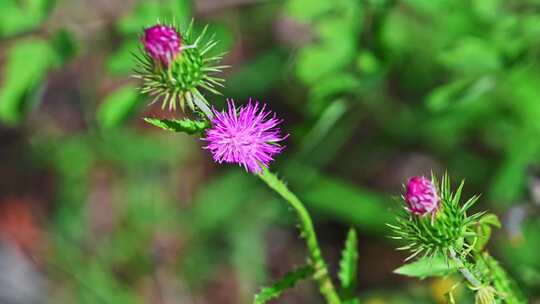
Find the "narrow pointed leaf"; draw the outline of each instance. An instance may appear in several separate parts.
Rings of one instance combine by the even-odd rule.
[[[411,277],[415,277],[420,278],[445,276],[456,271],[455,266],[448,264],[443,257],[439,256],[433,257],[427,257],[405,265],[398,268],[394,270],[394,273]]]
[[[145,121],[157,127],[170,131],[187,133],[188,134],[193,134],[202,132],[211,126],[207,121],[202,121],[186,119],[179,120],[173,119],[172,120],[166,119],[148,118],[144,118]]]
[[[350,294],[353,289],[355,288],[357,276],[357,262],[358,258],[357,237],[356,232],[352,227],[348,232],[347,237],[344,248],[342,252],[342,257],[340,263],[340,268],[338,276],[341,283],[341,286],[346,294]]]
[[[476,237],[477,239],[474,248],[476,252],[482,252],[490,239],[492,230],[491,226],[498,228],[501,228],[501,224],[498,218],[495,214],[489,213],[484,215],[478,220],[478,224],[475,229]]]
[[[496,215],[492,213],[488,213],[481,217],[479,221],[480,224],[489,225],[491,225],[497,228],[501,228],[501,224],[500,221]]]
[[[313,274],[313,269],[309,266],[304,266],[286,274],[283,278],[275,283],[269,287],[265,287],[255,296],[253,304],[262,304],[266,303],[270,300],[278,297],[286,290],[292,288],[300,281],[307,278]]]

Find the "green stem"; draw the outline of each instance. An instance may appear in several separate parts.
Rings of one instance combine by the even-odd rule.
[[[209,121],[213,120],[214,115],[212,111],[207,104],[207,102],[203,95],[196,89],[195,89],[191,92],[192,96],[192,100],[199,110],[202,111]]]
[[[494,258],[487,252],[485,252],[478,256],[487,267],[487,268],[491,282],[496,291],[504,298],[505,303],[512,304],[523,304],[527,303],[526,297],[525,297],[517,284],[500,265],[498,261]]]
[[[528,303],[515,282],[498,263],[497,261],[486,252],[482,254],[475,255],[476,266],[480,268],[482,272],[488,276],[489,285],[485,285],[466,267],[464,263],[456,254],[453,248],[449,248],[449,253],[450,257],[454,262],[463,276],[475,290],[479,290],[482,287],[491,285],[497,293],[499,297],[502,297],[507,304],[523,304]]]
[[[449,254],[451,258],[454,262],[463,276],[471,285],[473,287],[477,289],[481,287],[482,285],[481,281],[476,278],[474,274],[470,272],[470,270],[466,267],[461,259],[457,257],[457,256],[453,248],[449,248]]]
[[[326,263],[321,254],[316,235],[311,218],[307,210],[301,201],[287,188],[285,184],[267,169],[264,168],[262,173],[258,174],[258,175],[271,189],[275,191],[288,202],[297,214],[300,224],[301,235],[306,241],[310,256],[309,261],[314,269],[314,278],[318,283],[321,294],[325,297],[328,304],[340,304],[341,301],[330,278]]]

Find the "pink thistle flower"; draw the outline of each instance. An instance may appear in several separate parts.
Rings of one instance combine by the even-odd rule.
[[[173,27],[162,25],[155,25],[144,30],[144,35],[141,37],[141,41],[147,54],[155,60],[161,62],[166,68],[170,63],[181,51],[181,36]]]
[[[418,215],[423,216],[427,214],[436,212],[438,209],[440,200],[438,196],[436,188],[430,180],[424,177],[414,176],[408,182],[406,188],[406,192],[404,196],[406,202],[408,206],[408,210],[412,213]]]
[[[218,163],[236,163],[245,168],[247,172],[258,173],[262,172],[262,167],[267,167],[275,155],[280,153],[284,148],[278,144],[289,135],[281,136],[278,126],[282,121],[276,118],[276,114],[265,110],[266,104],[260,108],[258,102],[254,103],[249,102],[248,104],[237,109],[233,100],[228,100],[228,110],[221,112],[214,110],[215,117],[212,120],[212,127],[206,132],[206,136],[203,140],[209,143],[203,148],[210,150],[214,160]]]

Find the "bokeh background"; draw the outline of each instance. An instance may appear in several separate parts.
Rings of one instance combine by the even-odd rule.
[[[385,223],[392,221],[403,182],[411,175],[449,172],[455,181],[466,178],[466,194],[483,193],[478,209],[487,209],[500,215],[504,228],[495,232],[489,249],[518,281],[533,303],[540,303],[540,218],[540,63],[540,2],[536,0],[196,0],[0,0],[0,304],[57,303],[251,303],[254,292],[305,261],[306,250],[296,231],[293,213],[255,177],[237,167],[214,165],[198,138],[165,132],[145,124],[142,117],[182,117],[182,113],[161,112],[159,105],[147,106],[147,98],[136,93],[137,81],[130,76],[134,64],[130,53],[138,49],[141,30],[159,20],[173,20],[185,27],[193,17],[199,30],[207,23],[220,42],[217,51],[227,51],[224,96],[206,96],[219,108],[229,96],[244,104],[250,96],[268,104],[285,120],[284,129],[290,134],[286,150],[272,165],[313,212],[324,255],[335,271],[348,226],[356,227],[359,234],[359,295],[364,303],[443,303],[443,295],[458,279],[411,280],[393,273],[407,255],[396,251]],[[274,303],[323,303],[313,283],[305,281]],[[458,303],[471,303],[471,295],[457,288]]]

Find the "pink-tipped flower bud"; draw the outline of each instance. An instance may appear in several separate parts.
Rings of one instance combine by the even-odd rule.
[[[440,200],[437,194],[437,190],[431,181],[427,178],[418,176],[413,176],[408,182],[406,187],[405,200],[408,206],[409,211],[416,215],[423,216],[434,212],[438,209]]]
[[[144,48],[148,55],[152,57],[156,61],[160,61],[166,68],[174,58],[180,53],[181,47],[181,36],[173,27],[162,25],[156,25],[149,28],[145,29],[143,37],[141,37],[141,41],[144,45]]]

